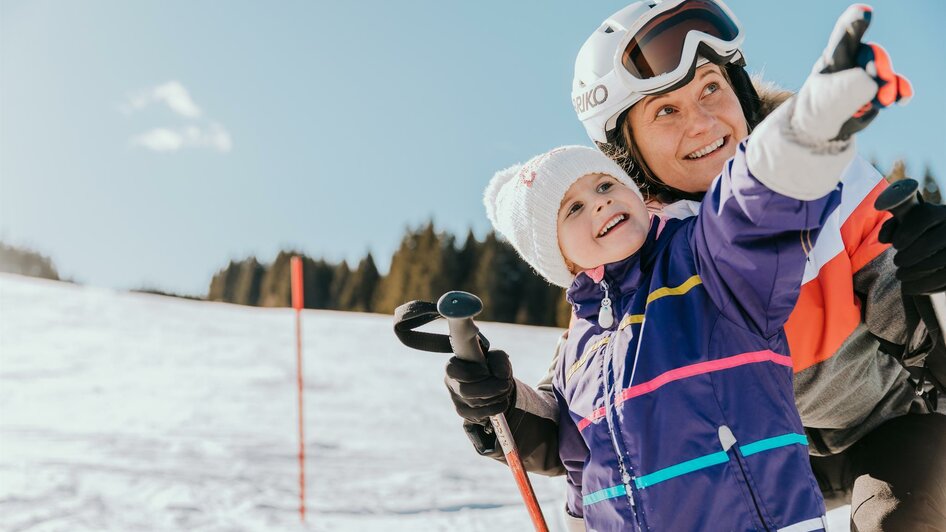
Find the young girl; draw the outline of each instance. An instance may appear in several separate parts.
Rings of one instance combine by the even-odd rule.
[[[699,216],[681,220],[650,216],[636,185],[619,166],[597,150],[578,146],[560,147],[496,175],[487,189],[485,202],[490,220],[531,266],[551,282],[566,287],[577,318],[555,372],[554,388],[560,404],[560,455],[568,471],[567,513],[592,530],[622,530],[634,523],[641,529],[678,530],[822,529],[823,502],[809,465],[806,441],[793,399],[791,363],[782,327],[797,297],[807,255],[818,230],[839,200],[838,179],[829,176],[806,192],[818,198],[806,202],[770,190],[779,183],[748,171],[745,142],[704,202]],[[830,157],[850,160],[852,149]]]

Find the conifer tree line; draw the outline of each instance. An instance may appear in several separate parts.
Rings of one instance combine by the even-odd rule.
[[[387,275],[380,275],[370,252],[352,269],[344,261],[336,264],[291,251],[280,252],[272,264],[262,264],[254,257],[232,262],[214,275],[206,299],[264,307],[288,307],[291,303],[289,264],[292,255],[303,257],[305,308],[390,313],[402,303],[413,300],[435,301],[448,290],[464,290],[476,294],[483,300],[484,309],[479,318],[483,320],[535,325],[567,327],[571,310],[565,299],[563,290],[546,282],[521,259],[510,245],[491,232],[480,242],[470,230],[462,243],[452,234],[436,230],[432,221],[416,229],[408,229],[392,259]],[[921,193],[927,201],[942,203],[942,195],[928,166],[919,180]],[[897,160],[886,176],[892,182],[909,176],[904,162]]]
[[[262,264],[254,257],[232,262],[213,276],[207,296],[209,300],[267,307],[289,307],[291,302],[289,264],[291,256],[298,255],[303,259],[305,308],[391,313],[401,304],[413,300],[435,301],[445,292],[458,289],[474,293],[483,300],[484,310],[478,319],[533,325],[567,326],[571,312],[561,288],[551,285],[535,273],[516,253],[511,246],[491,232],[480,242],[470,230],[461,245],[453,234],[435,229],[432,221],[416,229],[408,229],[391,261],[387,275],[380,275],[370,252],[352,269],[344,261],[337,264],[290,251],[279,252],[272,264]]]
[[[50,258],[34,250],[10,245],[0,242],[0,272],[10,273],[54,280],[60,280],[57,270]]]
[[[261,307],[288,307],[291,303],[289,264],[292,255],[303,257],[305,290],[304,299],[306,308],[391,313],[398,305],[411,300],[436,301],[445,291],[457,289],[471,292],[483,299],[484,311],[478,316],[481,320],[564,327],[569,323],[570,311],[563,290],[547,283],[519,258],[510,245],[491,232],[481,242],[469,231],[462,243],[452,234],[437,231],[431,221],[416,229],[408,229],[392,259],[389,273],[380,275],[370,252],[352,269],[346,262],[334,263],[290,251],[281,251],[271,264],[263,264],[253,257],[231,262],[213,276],[206,299]],[[0,242],[0,271],[57,280],[60,276],[51,258],[33,250]],[[943,196],[929,165],[920,176],[909,172],[903,160],[897,160],[886,175],[890,183],[911,176],[919,182],[921,195],[929,202],[943,204]],[[137,291],[180,297],[186,297],[152,288],[142,288]]]

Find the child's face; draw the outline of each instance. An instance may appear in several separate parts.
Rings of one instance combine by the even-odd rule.
[[[614,178],[605,174],[589,174],[581,178],[572,185],[565,195],[559,210],[557,222],[559,246],[572,273],[594,268],[601,265],[618,261],[628,257],[640,249],[646,238],[649,226],[649,215],[643,202],[637,194]]]

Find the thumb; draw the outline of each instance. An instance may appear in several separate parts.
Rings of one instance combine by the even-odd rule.
[[[883,223],[878,233],[878,241],[882,243],[889,244],[893,243],[893,236],[899,225],[898,221],[894,218],[891,218]]]
[[[846,9],[838,19],[829,38],[827,45],[815,69],[816,72],[825,73],[835,72],[852,68],[857,65],[856,61],[863,36],[870,24],[872,11],[869,6],[862,4],[854,4]]]

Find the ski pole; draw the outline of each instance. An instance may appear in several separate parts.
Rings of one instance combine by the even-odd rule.
[[[875,209],[890,211],[898,221],[902,221],[905,215],[922,200],[918,192],[918,182],[912,179],[906,178],[892,184],[883,192],[879,195],[874,205]],[[946,335],[946,293],[941,292],[928,295],[933,310],[941,331]]]
[[[437,311],[447,320],[450,334],[450,343],[456,356],[464,360],[485,364],[486,360],[479,339],[479,330],[472,319],[483,309],[482,301],[473,294],[460,291],[452,291],[443,295],[437,302]],[[521,495],[526,505],[536,531],[547,532],[548,528],[527,474],[523,466],[514,440],[504,414],[490,415],[490,421],[503,451],[508,465],[512,471]]]

